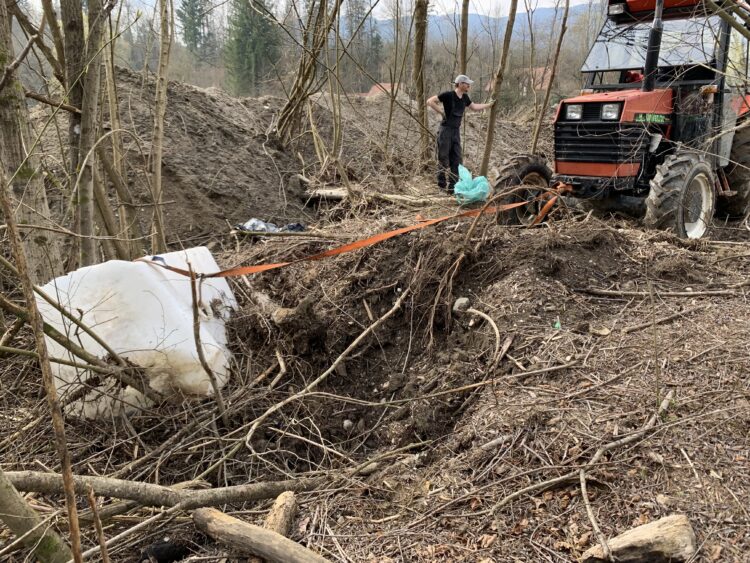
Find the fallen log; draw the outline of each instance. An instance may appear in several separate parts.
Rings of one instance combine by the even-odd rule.
[[[344,188],[318,188],[307,193],[311,199],[319,199],[339,201],[346,199],[348,196],[348,191]]]
[[[285,536],[289,535],[297,509],[297,504],[295,495],[292,491],[288,491],[279,495],[266,518],[264,524],[265,528]]]
[[[438,205],[448,203],[454,204],[454,199],[448,196],[441,195],[433,197],[421,197],[397,194],[391,194],[376,192],[368,192],[357,190],[353,192],[367,200],[377,200],[409,207],[423,207],[427,205]],[[351,192],[345,188],[319,188],[306,192],[309,198],[315,200],[342,201],[351,198]]]
[[[293,492],[288,491],[279,495],[265,519],[263,527],[266,529],[288,538],[292,525],[297,509],[297,505],[295,496]],[[254,557],[248,560],[248,563],[263,563],[262,558]]]
[[[180,490],[154,484],[103,477],[73,475],[76,493],[86,495],[90,486],[96,495],[136,501],[143,506],[163,506],[170,507],[179,504],[185,509],[189,509],[275,498],[285,491],[301,492],[311,490],[329,482],[330,478],[324,477],[255,483],[243,485],[201,490],[189,489]],[[5,472],[8,481],[17,489],[26,492],[33,492],[49,494],[61,494],[63,490],[62,478],[57,474],[29,471]]]
[[[615,561],[633,563],[665,563],[691,560],[696,552],[696,538],[688,518],[684,515],[672,515],[629,530],[609,541],[608,546]],[[584,553],[581,559],[582,563],[599,563],[608,561],[601,546],[596,545]]]
[[[10,541],[11,546],[19,543],[33,549],[34,557],[44,563],[65,563],[72,557],[72,553],[64,541],[51,527],[49,522],[44,520],[33,510],[19,493],[5,473],[0,469],[0,519],[17,537],[16,542]],[[0,557],[5,553],[7,549],[0,549]],[[61,489],[62,491],[62,478],[60,478]]]
[[[193,520],[197,528],[219,542],[245,554],[260,556],[270,563],[328,563],[327,559],[291,540],[275,532],[250,524],[229,516],[215,509],[207,508],[201,508],[193,512]]]

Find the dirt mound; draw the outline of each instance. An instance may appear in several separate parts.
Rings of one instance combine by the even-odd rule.
[[[672,398],[653,428],[625,447],[614,447],[587,471],[589,501],[606,536],[675,511],[687,514],[696,530],[704,560],[720,552],[722,561],[741,561],[750,546],[739,499],[750,491],[748,427],[750,416],[745,371],[750,312],[746,299],[747,261],[718,259],[706,244],[685,244],[662,234],[619,228],[588,218],[563,220],[538,229],[513,229],[483,218],[467,240],[469,220],[449,222],[325,261],[304,263],[234,282],[242,307],[231,323],[231,344],[236,356],[232,383],[224,390],[231,427],[213,430],[214,404],[162,407],[122,422],[70,423],[70,444],[75,470],[170,484],[201,477],[216,486],[320,475],[336,479],[345,468],[378,459],[366,474],[350,478],[331,489],[305,493],[294,539],[356,561],[433,561],[437,559],[479,561],[573,560],[595,541],[580,489],[578,472],[603,444],[631,436],[644,426],[668,392]],[[325,228],[318,237],[241,242],[237,250],[220,257],[224,265],[295,259],[361,236],[412,222],[407,213],[381,220],[353,219]],[[49,429],[38,426],[10,449],[4,441],[8,469],[32,455],[55,468],[54,453],[37,445],[52,443]],[[184,523],[169,523],[138,541],[141,548],[164,533],[189,539],[199,554],[221,554],[221,550]],[[34,414],[37,388],[16,384],[12,411],[18,428]],[[273,413],[249,438],[247,429],[268,409],[300,392],[323,373],[330,373],[310,394]],[[133,436],[150,458],[158,463],[133,463]],[[474,311],[456,314],[452,306],[458,297],[468,298]],[[256,507],[244,517],[254,520],[261,516]],[[129,560],[121,547],[114,560]],[[346,350],[365,332],[361,345]]]
[[[690,515],[708,560],[720,552],[721,560],[742,561],[750,540],[739,524],[731,524],[718,536],[713,523],[743,516],[732,496],[750,485],[743,464],[748,452],[747,429],[750,404],[733,390],[744,385],[744,334],[749,327],[744,293],[746,264],[737,260],[724,267],[707,249],[639,231],[614,229],[603,223],[572,224],[540,232],[486,227],[473,239],[458,269],[464,231],[444,227],[393,241],[359,257],[341,258],[336,265],[308,266],[303,294],[325,286],[326,294],[315,307],[331,333],[326,344],[331,358],[355,335],[386,310],[407,286],[412,292],[411,306],[387,329],[379,331],[371,349],[346,362],[346,373],[325,382],[328,396],[369,401],[368,407],[343,404],[332,411],[319,404],[315,424],[324,443],[349,452],[353,442],[364,452],[404,447],[414,452],[357,484],[352,492],[327,499],[326,510],[339,518],[320,544],[332,547],[336,541],[355,560],[390,561],[477,560],[502,561],[573,560],[595,541],[580,492],[577,470],[602,445],[639,431],[671,389],[675,396],[661,425],[630,447],[609,452],[604,463],[590,470],[589,499],[607,536],[676,511]],[[449,311],[455,296],[464,296],[493,319],[509,350],[498,369],[491,368],[495,339],[490,326],[478,316],[453,317]],[[276,298],[289,301],[291,286],[275,284],[263,288]],[[347,285],[339,274],[361,272],[368,286]],[[368,288],[388,288],[372,307]],[[534,484],[544,485],[508,503],[517,491]],[[689,279],[672,275],[680,270],[694,273]],[[352,327],[349,338],[341,336],[340,327]],[[285,340],[269,334],[274,347]],[[354,431],[346,430],[345,420],[352,420]],[[554,481],[572,470],[574,477]],[[384,266],[372,271],[372,260]]]
[[[323,477],[328,484],[300,494],[301,507],[292,538],[340,561],[573,561],[596,541],[586,507],[588,501],[606,537],[675,511],[688,515],[699,538],[699,561],[746,561],[750,545],[744,500],[750,493],[746,333],[750,332],[746,245],[685,242],[668,234],[639,231],[627,222],[555,215],[548,224],[531,229],[501,226],[492,218],[453,220],[330,259],[303,263],[231,282],[242,306],[230,323],[230,343],[235,356],[231,382],[223,391],[229,425],[223,426],[213,402],[167,405],[121,420],[67,424],[73,471],[170,485],[192,481],[192,488]],[[234,100],[221,93],[172,84],[168,118],[165,199],[176,201],[166,217],[185,239],[254,215],[280,222],[306,217],[293,172],[313,176],[310,152],[301,152],[302,160],[273,147],[264,134],[279,103],[273,100]],[[412,224],[416,213],[364,198],[331,208],[318,230],[288,238],[238,239],[218,256],[221,266],[294,260],[365,236]],[[353,180],[390,192],[429,193],[425,178],[396,178],[390,187],[377,184],[380,170],[410,170],[416,131],[406,121],[384,122],[382,105],[361,101],[342,119],[358,121],[357,112],[370,117],[347,130],[342,159]],[[0,374],[4,388],[0,445],[5,470],[27,469],[29,459],[57,471],[52,430],[43,424],[40,379],[34,364],[14,355]],[[141,549],[166,535],[179,538],[201,557],[224,556],[226,550],[195,531],[189,519],[163,520],[132,541],[110,549],[114,561],[130,561]],[[137,108],[149,97],[136,75],[124,74],[121,93],[128,126],[147,135],[151,115]],[[127,506],[128,514],[109,521],[108,538],[153,514],[150,509]],[[227,506],[247,521],[261,522],[269,501]],[[525,143],[525,134],[503,123],[502,148]],[[333,132],[323,102],[314,110],[320,135]],[[52,511],[60,507],[60,497],[36,495],[33,502]],[[469,121],[467,140],[478,144],[483,132]],[[448,214],[446,208],[421,208],[426,218]],[[470,311],[453,311],[457,298],[468,299]],[[91,528],[84,528],[86,548],[97,544]],[[589,483],[586,499],[580,488],[580,469]],[[137,188],[143,174],[133,174],[131,185]],[[391,141],[402,150],[390,154]]]
[[[189,245],[205,240],[253,217],[283,225],[295,222],[308,224],[317,220],[316,210],[307,206],[308,196],[297,175],[310,179],[315,186],[342,183],[340,170],[316,148],[315,135],[328,148],[334,136],[334,121],[329,96],[321,94],[311,98],[315,127],[306,122],[288,148],[281,146],[270,133],[284,100],[272,97],[234,98],[216,88],[203,89],[177,82],[169,82],[165,129],[163,165],[164,212],[169,242],[175,245]],[[366,189],[386,193],[406,193],[408,185],[417,185],[424,194],[433,183],[431,170],[425,172],[419,149],[419,132],[415,103],[402,94],[393,105],[387,95],[369,99],[356,96],[342,99],[341,116],[342,145],[339,160],[348,180]],[[145,232],[151,221],[152,201],[148,171],[153,115],[154,78],[119,68],[116,79],[123,141],[126,152],[127,183],[131,191]],[[70,196],[63,191],[66,115],[59,113],[51,120],[51,108],[39,105],[32,114],[38,131],[42,132],[41,154],[52,179],[47,185],[54,209],[61,209]],[[493,163],[498,163],[530,142],[531,124],[499,121],[496,132]],[[476,173],[486,132],[483,115],[468,115],[464,132],[464,163]],[[429,131],[434,137],[440,117],[430,112]],[[542,148],[549,144],[550,129],[545,127]],[[111,124],[104,122],[104,133],[111,132]]]
[[[225,231],[228,223],[233,224],[255,217],[281,224],[300,221],[309,222],[313,215],[303,209],[307,196],[295,176],[300,172],[300,164],[294,154],[284,150],[268,136],[274,116],[283,105],[281,100],[273,98],[234,98],[217,89],[201,89],[177,82],[169,82],[166,119],[164,164],[165,198],[173,201],[165,206],[165,215],[171,233],[184,233],[209,229]],[[118,77],[120,106],[125,128],[131,128],[144,138],[148,138],[153,122],[149,101],[153,88],[150,80],[145,89],[139,76],[122,70]],[[127,149],[135,151],[135,143],[127,143]]]
[[[215,88],[203,89],[177,82],[169,82],[164,141],[163,172],[164,213],[169,241],[178,244],[189,244],[190,240],[203,235],[227,232],[228,224],[245,223],[251,216],[280,224],[312,221],[315,213],[305,208],[307,197],[296,176],[303,168],[294,152],[284,150],[268,136],[274,116],[284,103],[276,98],[234,98]],[[122,134],[126,155],[128,182],[144,226],[150,225],[152,197],[147,172],[154,116],[153,112],[154,80],[124,69],[118,69],[117,81],[121,126],[128,132]],[[58,177],[63,177],[60,141],[55,127],[47,127],[43,136],[42,150],[47,167]],[[50,117],[48,107],[38,107],[33,114],[40,130]],[[61,131],[66,131],[67,116],[58,115],[58,125]],[[49,187],[54,199],[57,182]],[[105,132],[111,129],[110,123],[105,123]]]

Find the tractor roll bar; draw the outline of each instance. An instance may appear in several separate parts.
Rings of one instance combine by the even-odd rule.
[[[656,74],[658,64],[663,28],[662,16],[664,4],[664,0],[656,0],[655,10],[653,23],[650,31],[644,68],[644,75],[642,91],[649,92],[654,90]]]

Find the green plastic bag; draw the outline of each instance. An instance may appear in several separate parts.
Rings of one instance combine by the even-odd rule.
[[[459,176],[459,180],[454,187],[454,193],[460,205],[486,201],[490,191],[487,177],[481,176],[472,179],[470,171],[461,164],[458,168]]]

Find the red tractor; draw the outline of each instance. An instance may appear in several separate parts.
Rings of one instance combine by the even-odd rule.
[[[558,107],[554,125],[554,176],[541,157],[523,156],[514,158],[499,172],[495,187],[497,191],[512,191],[511,199],[525,199],[550,185],[563,186],[570,196],[603,208],[624,208],[640,210],[648,227],[674,230],[681,237],[698,239],[708,234],[716,209],[729,216],[744,216],[750,203],[750,121],[748,87],[748,48],[750,9],[742,0],[725,0],[721,6],[710,0],[609,0],[608,16],[583,65],[586,82],[580,96],[563,100]],[[538,212],[537,202],[518,209],[510,220],[524,224]]]

